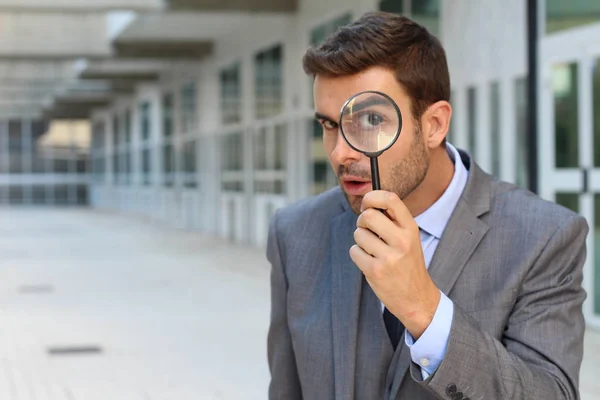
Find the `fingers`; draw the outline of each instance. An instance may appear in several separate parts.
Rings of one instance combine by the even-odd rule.
[[[374,257],[373,257],[360,247],[359,245],[355,244],[350,248],[349,252],[350,256],[353,261],[361,270],[367,276],[375,259]]]
[[[372,230],[363,227],[359,227],[355,230],[354,235],[355,243],[364,251],[371,256],[376,257],[380,257],[385,255],[388,250],[388,245],[382,241]]]
[[[369,230],[377,237],[388,245],[393,246],[395,243],[399,233],[399,226],[380,210],[369,208],[362,212],[359,216],[357,222],[357,227],[364,229]]]
[[[363,212],[369,208],[380,209],[385,211],[390,219],[396,223],[399,227],[410,229],[416,227],[416,224],[409,210],[396,194],[391,192],[378,190],[369,192],[363,197],[361,208]]]

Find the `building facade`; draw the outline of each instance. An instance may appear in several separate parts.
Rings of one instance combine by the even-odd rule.
[[[600,241],[600,180],[600,43],[600,3],[592,1],[539,0],[538,113],[528,107],[527,28],[527,0],[329,0],[272,1],[252,0],[235,9],[205,9],[195,10],[177,9],[135,14],[114,19],[110,43],[137,61],[115,61],[112,66],[91,62],[79,77],[108,77],[112,72],[112,95],[106,105],[90,107],[89,132],[89,204],[94,207],[138,214],[178,227],[220,236],[236,242],[263,246],[266,242],[269,219],[277,208],[332,187],[337,183],[321,144],[319,125],[313,120],[312,81],[302,70],[301,59],[307,46],[319,44],[332,32],[368,11],[381,10],[404,14],[421,23],[440,38],[447,52],[451,75],[453,116],[448,140],[471,153],[483,168],[502,179],[528,188],[527,117],[534,114],[538,123],[538,178],[540,196],[564,205],[586,216],[591,226],[584,280],[589,295],[585,312],[591,324],[600,327]],[[185,59],[153,52],[144,44],[150,40],[172,48],[193,55]],[[18,197],[12,183],[5,185],[3,198]],[[115,84],[126,76],[131,88],[116,92]],[[0,125],[0,138],[11,132],[10,122]],[[25,137],[36,136],[25,122]],[[196,48],[184,47],[195,40]],[[71,200],[81,198],[69,191]]]

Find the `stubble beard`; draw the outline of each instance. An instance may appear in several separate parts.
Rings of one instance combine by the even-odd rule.
[[[395,164],[390,167],[390,172],[387,180],[381,182],[381,189],[392,192],[397,194],[400,199],[403,199],[415,190],[423,181],[428,171],[430,162],[428,153],[422,137],[420,127],[416,127],[414,134],[414,139],[408,157]],[[345,197],[352,210],[358,215],[360,212],[363,196],[352,196],[343,191]],[[349,171],[353,171],[350,165]]]

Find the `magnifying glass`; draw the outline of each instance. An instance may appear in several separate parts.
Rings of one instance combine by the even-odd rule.
[[[378,157],[395,143],[400,133],[402,125],[402,117],[398,106],[388,95],[375,91],[364,91],[356,94],[346,101],[342,108],[339,125],[341,129],[342,136],[351,148],[366,155],[370,158],[371,172],[373,190],[381,190],[378,165]]]

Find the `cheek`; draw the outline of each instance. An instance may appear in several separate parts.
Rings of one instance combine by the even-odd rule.
[[[403,129],[400,135],[397,139],[395,143],[379,157],[380,163],[385,165],[392,164],[396,164],[407,157],[411,148],[412,143],[414,139],[414,134],[407,129]]]
[[[322,142],[323,140],[323,146],[325,150],[328,157],[332,157],[331,156],[336,146],[337,140],[337,135],[336,135],[332,133],[325,133],[324,132]]]

